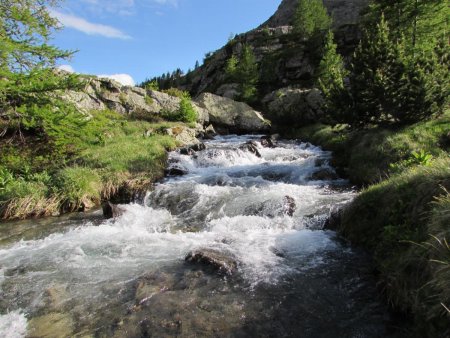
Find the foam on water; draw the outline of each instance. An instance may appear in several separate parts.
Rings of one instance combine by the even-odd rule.
[[[0,315],[0,336],[7,338],[21,338],[26,336],[27,330],[27,320],[24,314],[19,310]]]
[[[237,259],[240,273],[251,287],[262,283],[275,284],[281,276],[317,266],[327,252],[340,249],[333,239],[334,234],[326,231],[313,231],[306,229],[306,218],[326,214],[332,205],[347,201],[354,195],[350,192],[324,193],[323,182],[309,184],[306,179],[316,168],[315,159],[327,159],[331,155],[319,148],[303,144],[285,143],[274,149],[259,147],[261,158],[251,153],[235,149],[241,144],[252,137],[226,137],[209,142],[208,149],[193,156],[180,155],[177,151],[170,155],[172,163],[190,171],[187,175],[179,178],[170,178],[159,184],[146,196],[146,205],[124,205],[125,212],[115,220],[104,221],[99,227],[87,221],[62,233],[55,233],[42,239],[17,242],[13,245],[0,249],[0,284],[6,284],[11,303],[15,296],[11,291],[31,295],[30,307],[40,308],[39,297],[46,288],[54,283],[75,283],[89,287],[77,288],[74,297],[83,303],[94,298],[105,298],[105,284],[124,284],[134,277],[166,267],[183,266],[186,254],[192,249],[209,248],[231,253]],[[26,318],[16,311],[0,317],[0,323],[11,325],[17,320],[18,325],[26,327]],[[283,201],[287,195],[295,200],[295,214],[291,217],[283,213],[284,208]],[[8,280],[18,284],[13,287],[8,284]],[[272,173],[279,176],[271,177]]]

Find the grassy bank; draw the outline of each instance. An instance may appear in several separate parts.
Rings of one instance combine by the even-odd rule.
[[[290,131],[289,136],[312,142],[334,152],[334,163],[351,181],[364,187],[360,194],[343,212],[338,230],[354,244],[364,247],[372,253],[379,275],[380,287],[392,308],[412,318],[411,331],[406,334],[415,337],[444,337],[450,335],[450,247],[448,243],[450,236],[450,168],[449,145],[450,117],[448,112],[438,119],[420,123],[399,129],[375,129],[359,131],[349,131],[342,127],[332,128],[323,124]]]
[[[178,123],[151,123],[143,121],[130,121],[119,115],[109,111],[92,112],[93,117],[84,131],[82,139],[77,143],[77,152],[68,158],[46,152],[44,143],[29,136],[19,144],[5,144],[1,151],[2,161],[0,168],[0,218],[9,219],[45,216],[86,209],[100,204],[101,200],[106,199],[130,200],[138,194],[146,190],[152,182],[163,176],[167,151],[178,146],[174,138],[163,134],[163,130]]]

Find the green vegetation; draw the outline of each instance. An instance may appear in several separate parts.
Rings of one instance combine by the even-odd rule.
[[[229,58],[226,64],[225,71],[229,81],[234,82],[239,84],[240,100],[250,103],[255,101],[257,93],[257,87],[259,76],[258,65],[252,50],[248,45],[244,45],[241,53],[239,59],[234,55]]]
[[[57,27],[57,22],[48,12],[49,6],[56,5],[58,1],[34,0],[13,1],[5,0],[0,5],[0,218],[4,219],[51,215],[88,208],[98,204],[102,199],[119,198],[130,200],[132,196],[146,188],[155,179],[162,176],[166,157],[166,150],[174,149],[177,141],[164,134],[164,129],[174,125],[173,123],[153,124],[144,121],[128,120],[113,111],[94,111],[83,113],[61,99],[61,94],[68,89],[80,91],[89,78],[65,73],[53,68],[59,59],[68,57],[73,53],[60,50],[48,44],[51,34]],[[189,97],[183,94],[180,110],[180,120],[191,121],[195,116]],[[155,88],[156,83],[150,83],[149,88]],[[151,97],[145,97],[146,102],[150,104]],[[125,100],[122,94],[120,100]]]
[[[176,121],[190,123],[194,123],[197,119],[197,113],[192,105],[192,101],[189,93],[185,91],[182,91],[176,88],[171,88],[162,91],[172,96],[180,98],[180,106],[178,110],[174,111],[164,111],[161,113],[162,117],[169,121]]]
[[[81,140],[84,149],[66,161],[65,165],[54,165],[46,164],[44,171],[38,166],[17,166],[16,164],[27,160],[28,153],[21,153],[19,149],[5,157],[9,160],[0,166],[0,218],[19,218],[43,216],[84,209],[97,205],[103,199],[117,198],[127,200],[138,192],[146,189],[155,180],[162,177],[166,158],[166,151],[176,148],[176,143],[173,138],[159,133],[175,124],[171,123],[153,124],[141,121],[128,121],[115,113],[108,111],[93,112],[93,117],[87,125],[89,133]],[[156,130],[150,136],[146,136],[147,130]]]
[[[0,5],[0,136],[9,137],[11,142],[21,142],[27,134],[32,134],[41,141],[46,143],[47,147],[57,156],[64,156],[76,150],[77,145],[71,141],[80,136],[85,118],[76,111],[73,107],[54,95],[55,91],[71,88],[79,88],[81,84],[77,76],[70,74],[60,74],[52,68],[58,60],[69,57],[72,53],[68,51],[64,51],[48,44],[50,36],[57,26],[57,21],[49,15],[45,1],[25,0],[20,2],[9,0],[4,0]]]
[[[315,36],[322,34],[330,29],[331,25],[331,19],[327,13],[326,9],[323,4],[322,0],[299,0],[297,8],[294,17],[293,27],[294,33],[298,34],[304,39],[309,39]]]

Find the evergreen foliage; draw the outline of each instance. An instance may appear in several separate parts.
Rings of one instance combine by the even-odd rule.
[[[366,16],[368,24],[378,21],[381,15],[384,15],[392,28],[392,33],[394,40],[403,39],[408,50],[416,51],[429,50],[433,49],[437,42],[443,38],[448,40],[449,34],[450,7],[446,1],[438,0],[373,0],[369,11]]]
[[[75,152],[77,145],[75,141],[80,134],[80,128],[85,122],[85,118],[81,115],[70,105],[57,98],[56,92],[62,90],[70,88],[77,88],[81,85],[76,75],[63,73],[52,69],[58,60],[69,57],[72,53],[68,51],[61,50],[48,44],[52,32],[58,28],[58,22],[48,13],[47,6],[55,6],[58,1],[48,0],[24,0],[19,2],[12,0],[3,0],[0,5],[0,137],[8,137],[16,142],[24,142],[24,133],[33,134],[49,145],[56,154],[69,154]]]
[[[449,80],[448,65],[443,63],[448,57],[448,45],[432,51],[425,50],[420,53],[408,54],[403,39],[393,39],[387,22],[383,15],[380,22],[374,28],[366,30],[362,39],[354,54],[353,62],[350,69],[349,84],[343,90],[323,91],[327,102],[326,106],[337,122],[350,124],[355,127],[364,127],[369,125],[392,124],[409,124],[429,118],[442,112],[448,102],[449,92]]]
[[[325,45],[323,49],[323,57],[317,70],[317,83],[324,96],[326,104],[324,108],[327,112],[329,120],[334,121],[333,115],[338,114],[341,104],[341,98],[344,94],[344,78],[348,75],[348,71],[345,68],[343,59],[336,51],[337,46],[334,42],[334,35],[330,29],[326,37]]]
[[[252,50],[248,45],[244,45],[239,59],[233,54],[228,61],[227,60],[225,71],[228,78],[231,81],[239,84],[240,98],[243,101],[251,103],[256,99],[257,89],[256,87],[258,83],[259,77],[258,65]]]
[[[298,34],[305,39],[309,39],[314,36],[321,33],[325,32],[329,30],[331,26],[331,19],[327,13],[326,9],[323,5],[322,0],[299,0],[294,17],[293,26],[294,33]]]

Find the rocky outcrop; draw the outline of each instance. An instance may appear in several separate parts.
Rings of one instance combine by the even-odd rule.
[[[180,105],[180,98],[172,96],[161,92],[136,87],[122,86],[119,82],[109,79],[92,77],[85,79],[85,87],[80,91],[68,91],[62,94],[63,98],[75,104],[76,107],[87,114],[93,110],[111,109],[119,113],[133,116],[139,118],[151,120],[158,116],[162,111],[175,111],[179,109]],[[198,112],[201,119],[204,119],[202,112]]]
[[[209,113],[209,120],[216,128],[220,128],[224,131],[233,132],[254,132],[265,131],[270,128],[270,122],[263,117],[262,114],[256,111],[245,103],[239,102],[223,97],[209,93],[204,93],[195,99],[196,104]]]
[[[122,114],[145,120],[154,120],[160,118],[160,113],[169,111],[173,112],[179,110],[181,99],[162,92],[135,87],[123,86],[115,80],[91,77],[85,80],[85,88],[81,91],[67,91],[62,94],[63,98],[75,104],[78,109],[88,115],[93,110],[99,110],[110,109]],[[214,137],[215,133],[214,127],[218,127],[225,131],[239,131],[250,132],[267,130],[269,126],[268,121],[264,119],[262,115],[244,103],[235,101],[229,98],[225,98],[212,94],[206,93],[191,102],[197,113],[197,129],[177,127],[167,129],[166,134],[173,136],[180,142],[187,145],[199,143],[196,137],[199,133],[208,138]],[[203,127],[210,125],[212,123],[205,131]]]
[[[323,111],[321,110],[322,98],[319,90],[315,89],[282,88],[265,96],[262,101],[266,114],[273,123],[282,123],[288,125],[303,125],[313,123],[319,121],[324,115]]]

